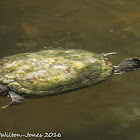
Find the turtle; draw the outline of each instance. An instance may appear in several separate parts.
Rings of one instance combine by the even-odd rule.
[[[11,97],[11,102],[1,108],[6,108],[9,106],[23,103],[25,97],[41,97],[51,95],[55,95],[68,92],[79,89],[87,87],[92,86],[106,80],[114,74],[121,74],[130,71],[135,70],[140,68],[140,59],[136,57],[134,58],[129,58],[124,60],[117,66],[115,66],[109,61],[108,56],[118,54],[117,52],[105,53],[100,54],[92,52],[86,50],[76,49],[71,49],[55,47],[51,47],[46,49],[35,52],[23,53],[5,57],[0,60],[0,96],[7,96]]]

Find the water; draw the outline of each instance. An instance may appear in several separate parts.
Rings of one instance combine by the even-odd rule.
[[[110,58],[114,65],[119,64],[123,59],[133,57],[140,57],[140,19],[139,10],[140,2],[137,0],[112,0],[108,1],[102,0],[58,0],[51,1],[47,0],[12,0],[14,1],[5,0],[0,2],[0,54],[0,58],[10,55],[25,52],[30,52],[43,49],[48,46],[59,46],[69,48],[85,49],[99,53],[116,51],[120,53],[119,55]],[[140,74],[139,70],[134,72],[130,72],[123,75],[114,75],[108,80],[98,85],[76,91],[66,94],[36,99],[25,99],[24,104],[10,107],[4,110],[0,109],[0,132],[2,133],[7,132],[24,134],[28,133],[36,133],[45,134],[45,132],[60,132],[62,136],[61,138],[56,138],[54,139],[75,140],[125,140],[140,140],[140,85]],[[0,107],[10,102],[9,98],[0,97]],[[32,137],[27,139],[33,140],[38,138]],[[12,139],[24,139],[25,137],[17,138]],[[10,138],[0,138],[0,139],[5,140]],[[48,139],[43,137],[40,139]]]

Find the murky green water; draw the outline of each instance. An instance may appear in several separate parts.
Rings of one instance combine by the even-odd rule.
[[[4,0],[0,2],[0,58],[10,55],[25,52],[37,51],[43,49],[48,46],[59,46],[69,48],[85,49],[99,53],[117,51],[121,54],[110,58],[114,64],[119,64],[123,59],[131,57],[140,57],[140,4],[139,0],[67,0],[17,0]],[[66,94],[36,99],[26,99],[23,105],[9,107],[4,110],[0,109],[0,132],[11,132],[23,134],[30,133],[38,133],[43,134],[46,132],[60,132],[63,136],[58,139],[71,140],[140,140],[140,71],[136,71],[134,72],[130,72],[123,75],[114,75],[108,80],[98,85],[76,91]],[[10,102],[9,98],[0,97],[0,107]],[[31,139],[29,140],[40,139],[35,137],[28,138],[21,137],[23,138],[12,138],[15,139]],[[5,140],[10,138],[0,138],[0,139]],[[40,138],[43,139],[50,139],[48,138]]]

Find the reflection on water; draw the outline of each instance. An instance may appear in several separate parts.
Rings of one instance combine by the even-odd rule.
[[[94,51],[98,53],[117,51],[121,54],[110,58],[114,65],[119,64],[123,59],[131,57],[140,57],[140,44],[139,40],[140,34],[140,21],[139,8],[140,4],[138,0],[112,0],[108,1],[102,0],[66,0],[55,0],[51,1],[47,0],[19,0],[21,1],[15,0],[14,1],[6,0],[0,2],[0,54],[0,58],[6,56],[23,52],[29,52],[44,49],[48,46],[59,46],[69,48],[85,49],[90,51]],[[74,140],[80,139],[81,140],[89,139],[104,140],[140,140],[140,92],[139,94],[140,86],[140,70],[122,75],[114,75],[108,80],[95,86],[83,89],[66,94],[36,99],[26,99],[23,105],[11,107],[5,110],[0,110],[0,132],[13,132],[22,134],[27,132],[34,133],[57,132],[61,132],[63,139],[69,140],[73,139]],[[10,101],[10,98],[1,98],[0,106],[4,105]],[[29,138],[30,140],[36,138]],[[26,138],[20,138],[21,140]]]

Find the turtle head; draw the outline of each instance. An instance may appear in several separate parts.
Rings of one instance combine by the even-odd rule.
[[[123,73],[135,70],[140,69],[140,58],[128,58],[130,59],[126,59],[119,64],[118,66],[114,66],[114,74],[121,73]]]
[[[0,85],[0,96],[7,96],[9,89],[9,87],[4,85]]]

